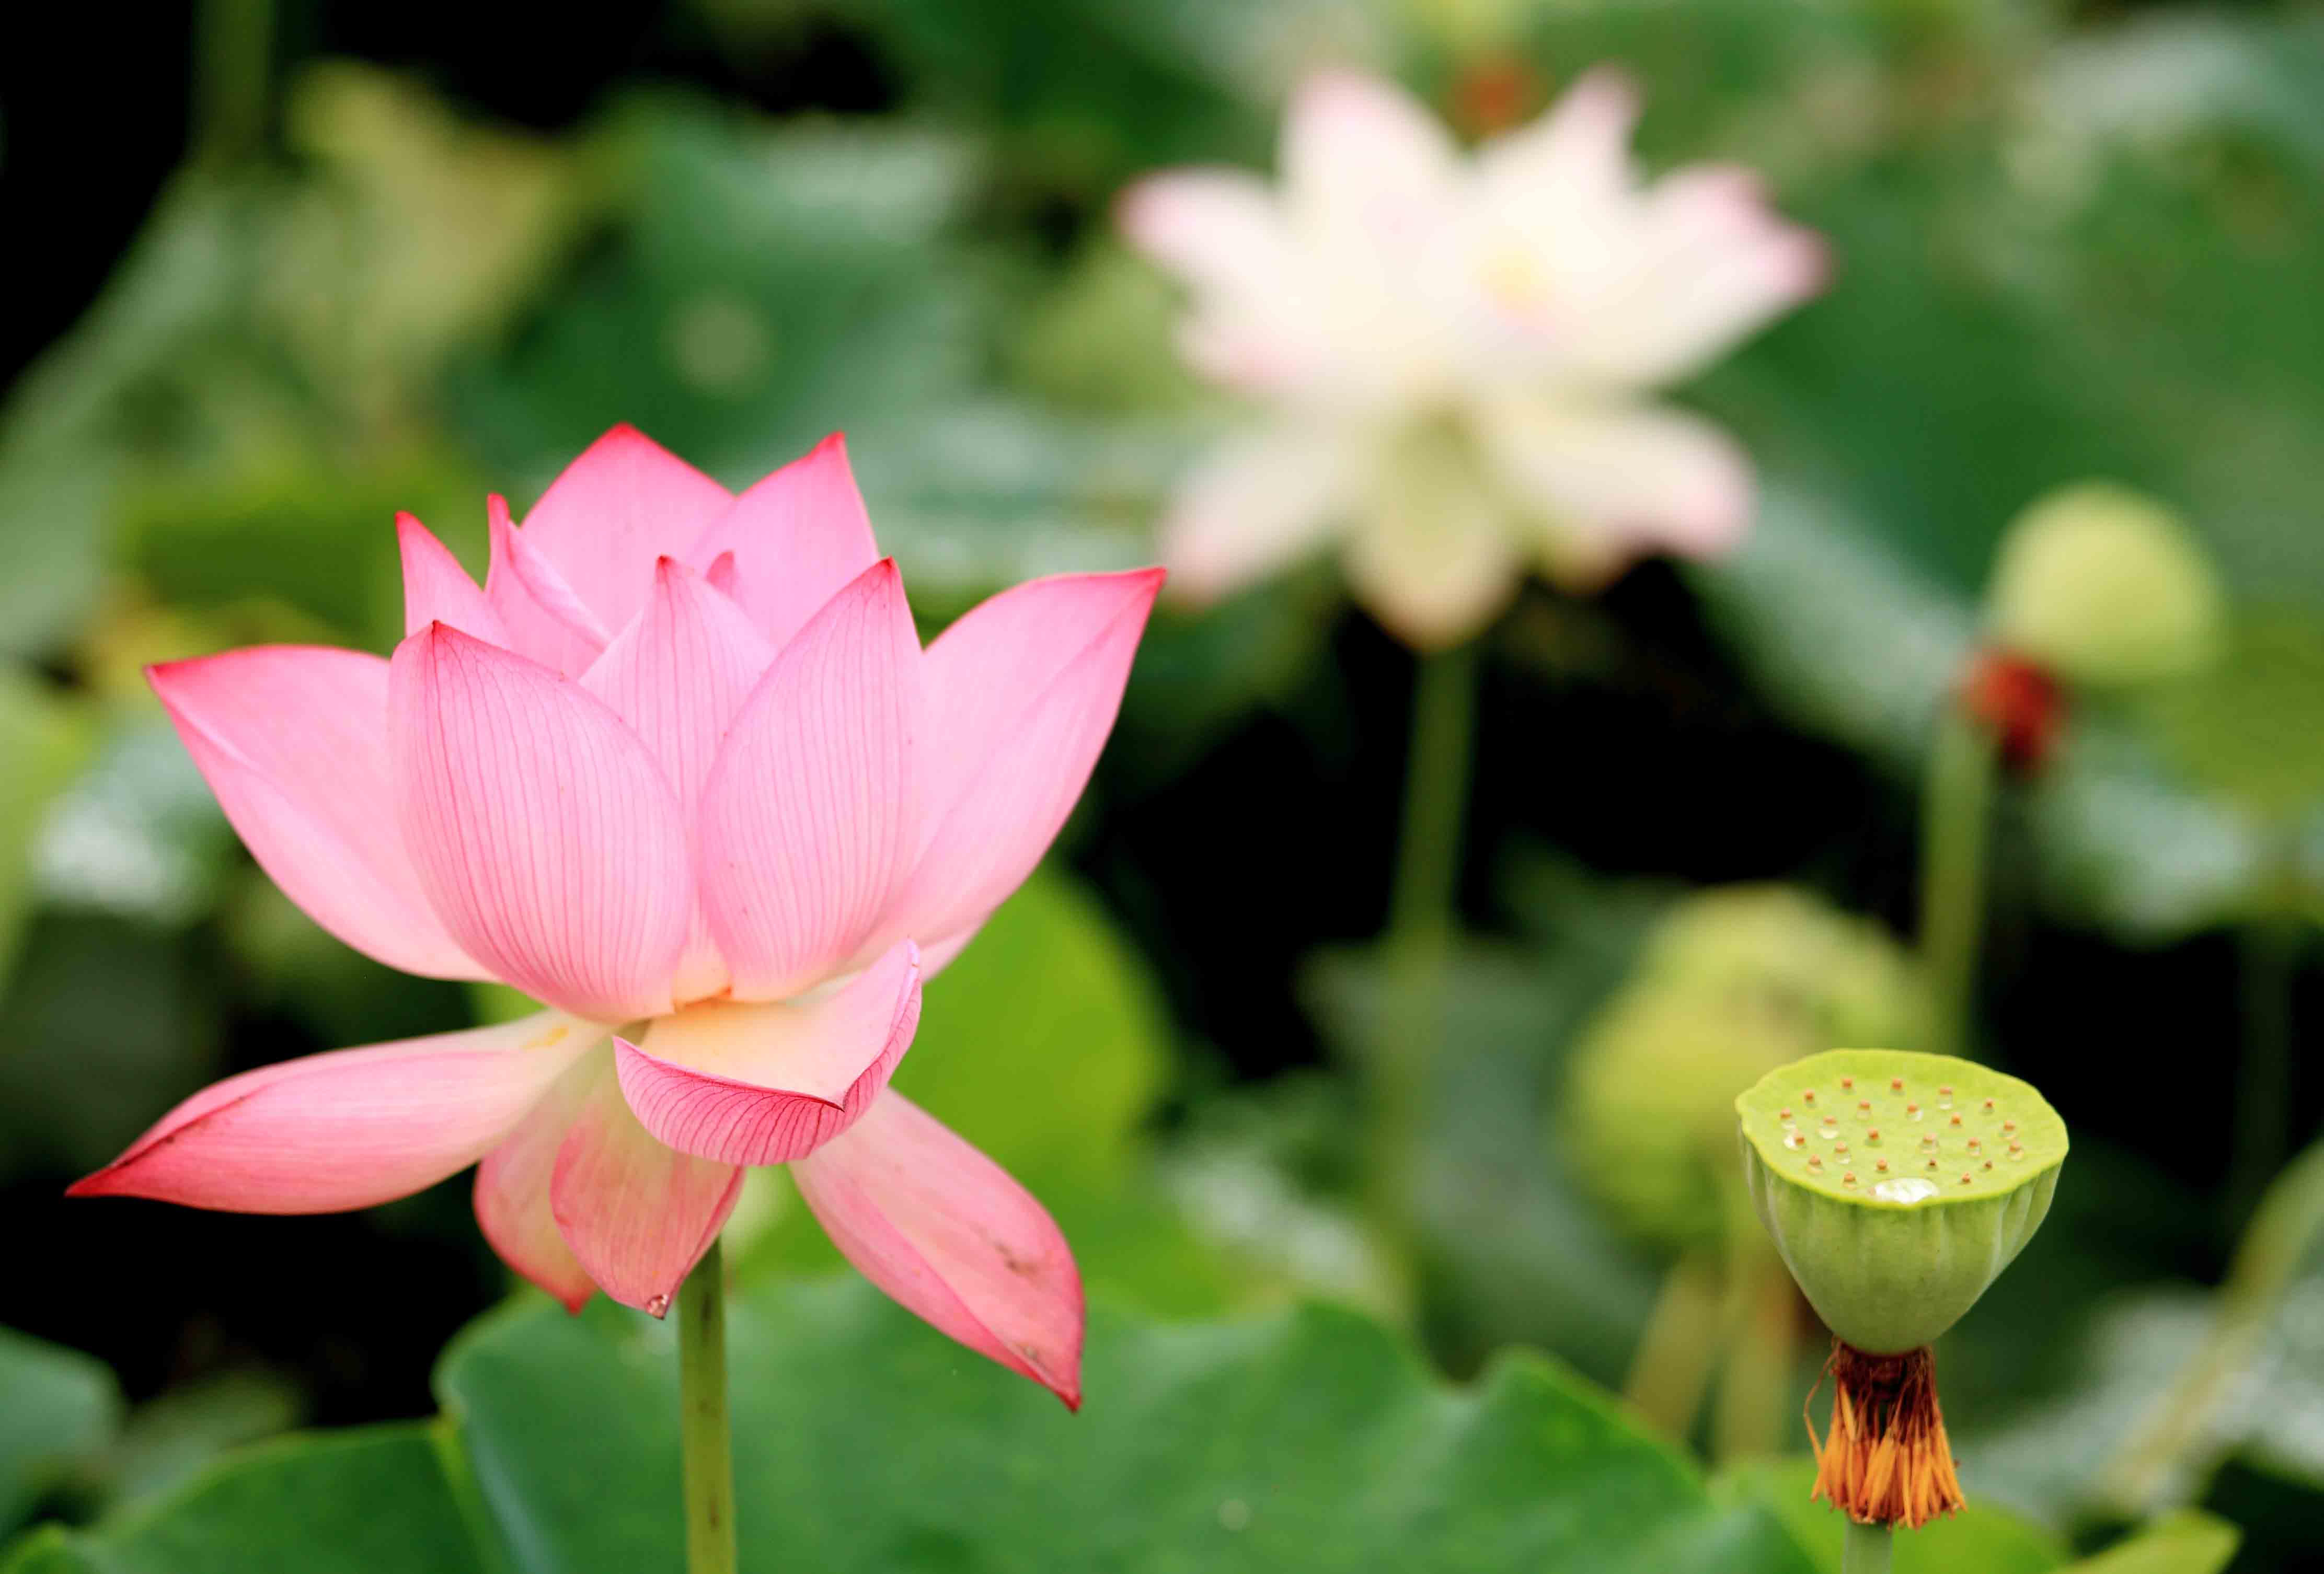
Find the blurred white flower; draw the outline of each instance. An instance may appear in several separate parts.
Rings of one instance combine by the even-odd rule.
[[[1270,407],[1268,425],[1225,443],[1190,475],[1163,524],[1163,549],[1179,591],[1209,598],[1263,575],[1331,535],[1342,535],[1351,588],[1395,634],[1420,649],[1458,643],[1499,612],[1530,565],[1569,589],[1598,586],[1648,551],[1712,555],[1738,539],[1752,512],[1752,474],[1736,443],[1701,418],[1646,400],[1649,390],[1691,376],[1771,318],[1819,290],[1827,272],[1822,242],[1771,213],[1749,170],[1693,165],[1645,184],[1628,157],[1638,97],[1625,78],[1603,69],[1583,77],[1543,116],[1464,155],[1426,110],[1394,84],[1344,71],[1312,77],[1294,97],[1283,134],[1278,187],[1240,170],[1189,168],[1148,177],[1124,194],[1120,222],[1132,243],[1190,286],[1182,351],[1203,373]]]

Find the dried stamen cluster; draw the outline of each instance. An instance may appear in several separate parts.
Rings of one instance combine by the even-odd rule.
[[[1807,1426],[1820,1462],[1812,1496],[1831,1502],[1858,1523],[1919,1527],[1932,1518],[1956,1512],[1964,1503],[1937,1396],[1932,1352],[1924,1347],[1898,1356],[1869,1355],[1837,1339],[1825,1372],[1833,1379],[1835,1391],[1829,1434],[1819,1439],[1811,1416]]]

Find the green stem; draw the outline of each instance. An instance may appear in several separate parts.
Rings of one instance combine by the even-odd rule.
[[[1987,832],[1997,762],[1997,744],[1990,732],[1955,705],[1947,705],[1930,759],[1923,801],[1921,945],[1932,992],[1937,1039],[1930,1047],[1944,1054],[1968,1053],[1976,969],[1982,933]]]
[[[2239,1229],[2288,1155],[2287,1117],[2292,1088],[2293,1058],[2292,1000],[2304,934],[2297,918],[2285,912],[2269,912],[2248,921],[2240,933],[2239,983],[2244,1030],[2236,1092],[2235,1136],[2227,1194],[2230,1227]]]
[[[2264,1347],[2289,1287],[2324,1235],[2324,1139],[2319,1139],[2297,1156],[2269,1186],[2246,1230],[2217,1300],[2217,1315],[2203,1346],[2181,1370],[2171,1390],[2119,1454],[2101,1484],[2110,1503],[2140,1514],[2200,1483],[2236,1435],[2221,1422],[2222,1413]]]
[[[1722,1315],[1722,1272],[1715,1253],[1698,1249],[1680,1257],[1665,1276],[1633,1358],[1625,1388],[1625,1400],[1655,1429],[1683,1444],[1690,1436],[1718,1352]]]
[[[1894,1527],[1886,1524],[1868,1525],[1849,1521],[1847,1525],[1841,1569],[1843,1574],[1889,1574]]]
[[[1477,656],[1474,645],[1422,657],[1416,676],[1403,816],[1385,947],[1387,995],[1379,1042],[1371,1047],[1373,1146],[1372,1183],[1378,1222],[1394,1245],[1408,1254],[1412,1242],[1411,1211],[1423,1107],[1441,1046],[1449,955],[1454,932],[1462,842],[1475,729]]]
[[[1725,1184],[1727,1292],[1723,1314],[1725,1355],[1712,1429],[1713,1459],[1721,1466],[1780,1451],[1787,1402],[1795,1397],[1793,1387],[1797,1352],[1794,1289],[1789,1274],[1757,1219],[1739,1174]]]
[[[1421,657],[1416,675],[1403,817],[1389,916],[1390,937],[1406,946],[1443,945],[1452,935],[1460,867],[1461,840],[1471,762],[1476,704],[1476,648],[1474,644]]]
[[[270,109],[270,83],[274,27],[273,0],[199,0],[197,14],[192,143],[199,156],[217,164],[231,164],[256,151],[264,138]]]
[[[735,1574],[737,1559],[726,1367],[723,1251],[715,1239],[681,1287],[678,1319],[683,1490],[687,1508],[687,1574]]]

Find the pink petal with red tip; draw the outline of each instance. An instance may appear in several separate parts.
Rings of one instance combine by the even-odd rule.
[[[493,493],[487,503],[491,553],[484,594],[509,633],[507,647],[570,677],[577,677],[594,663],[611,639],[607,631],[552,564],[512,521],[504,498]]]
[[[425,976],[465,979],[486,976],[437,917],[397,825],[396,794],[387,746],[389,663],[368,654],[325,648],[260,647],[154,667],[148,677],[226,814],[257,861],[286,895],[337,938],[393,968]]]
[[[829,977],[862,946],[910,862],[917,841],[915,736],[921,724],[920,650],[893,561],[883,561],[855,578],[785,647],[733,722],[703,791],[697,819],[702,902],[741,999],[783,999]]]
[[[595,1057],[573,1063],[513,1128],[480,1161],[472,1198],[479,1226],[488,1243],[512,1270],[559,1301],[570,1312],[577,1312],[597,1289],[555,1225],[550,1193],[556,1157],[568,1128],[604,1068]]]
[[[691,826],[700,793],[729,725],[775,654],[741,610],[691,569],[666,557],[656,566],[654,590],[644,610],[583,677],[580,686],[605,701],[638,734],[661,766]],[[677,973],[675,998],[681,1002],[719,994],[728,987],[729,971],[697,903]]]
[[[618,1022],[669,1011],[675,968],[687,936],[693,900],[686,827],[680,807],[659,766],[632,730],[602,702],[544,667],[438,624],[402,642],[391,664],[390,735],[404,836],[433,907],[465,949],[505,982],[590,1020]]]
[[[414,516],[405,511],[396,516],[404,593],[406,636],[435,621],[441,621],[477,639],[506,647],[510,634],[486,597],[447,548]]]
[[[283,1214],[337,1211],[382,1203],[425,1188],[475,1162],[510,1131],[576,1058],[600,1038],[600,1030],[553,1012],[513,1023],[310,1056],[254,1070],[213,1085],[179,1105],[111,1164],[73,1185],[70,1195],[132,1195],[213,1210]]]
[[[998,1165],[900,1095],[890,1090],[854,1127],[792,1167],[801,1194],[842,1253],[893,1299],[959,1342],[1045,1385],[1078,1409],[1085,1306],[1078,1271],[1063,1235],[1040,1204]]]
[[[980,920],[1018,887],[1035,867],[1079,798],[1117,714],[1134,653],[1164,574],[1157,568],[1124,574],[1055,575],[1000,593],[964,616],[932,644],[926,653],[925,851],[881,932],[911,934],[930,945]]]
[[[649,1025],[642,1047],[616,1038],[620,1083],[633,1110],[654,1137],[682,1152],[736,1164],[764,1165],[801,1159],[853,1123],[885,1087],[913,1038],[920,1013],[921,986],[917,947],[908,939],[844,988],[807,1002],[757,1005],[709,1001]]]
[[[549,1188],[555,1222],[586,1274],[614,1299],[658,1316],[665,1315],[684,1280],[711,1244],[733,1207],[744,1174],[740,1168],[678,1153],[652,1137],[629,1109],[609,1063],[600,1066],[557,1153]]]
[[[634,617],[646,598],[656,558],[680,555],[733,501],[726,489],[627,424],[610,429],[566,469],[527,516],[523,533],[560,574],[604,629],[620,630]]]
[[[707,568],[724,554],[733,553],[733,594],[764,635],[777,647],[786,644],[828,601],[874,563],[879,556],[866,510],[849,463],[844,435],[834,432],[806,456],[777,470],[742,493],[694,542],[687,560]]]

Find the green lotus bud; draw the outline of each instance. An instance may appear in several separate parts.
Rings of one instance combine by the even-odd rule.
[[[2265,821],[2282,824],[2324,803],[2324,625],[2311,612],[2288,608],[2255,608],[2238,612],[2218,664],[2175,683],[2158,686],[2141,697],[2157,737],[2180,770],[2196,783]]]
[[[1721,1190],[1732,1187],[1734,1098],[1768,1072],[1839,1038],[1918,1041],[1926,1035],[1927,1000],[1910,960],[1877,925],[1835,910],[1810,893],[1778,885],[1747,885],[1701,892],[1675,903],[1647,937],[1632,979],[1591,1018],[1577,1040],[1556,1118],[1582,1181],[1627,1229],[1676,1252],[1715,1245],[1730,1217]]]
[[[2116,483],[2093,481],[2067,486],[2040,498],[2015,519],[2005,534],[1988,596],[1993,636],[2002,647],[2046,665],[2071,683],[2128,686],[2198,669],[2214,657],[2223,621],[2222,593],[2206,556],[2177,515],[2157,502]]]
[[[1916,1045],[1929,1036],[1929,1001],[1923,980],[1910,957],[1878,923],[1836,909],[1809,891],[1781,884],[1746,884],[1703,891],[1677,903],[1649,937],[1641,954],[1637,977],[1655,986],[1761,1000],[1795,1024],[1807,1036],[1797,1055],[1839,1042]]]
[[[1731,1186],[1733,1100],[1737,1092],[1807,1048],[1795,1024],[1766,1008],[1704,993],[1635,986],[1618,992],[1589,1023],[1576,1046],[1558,1117],[1579,1179],[1626,1229],[1675,1252],[1716,1245],[1726,1225],[1720,1185]]]
[[[1963,1316],[2032,1237],[2048,1211],[2069,1144],[2063,1122],[2029,1083],[1962,1060],[1900,1050],[1834,1050],[1776,1069],[1737,1099],[1745,1171],[1756,1208],[1799,1285],[1838,1339],[1831,1369],[1837,1388],[1831,1439],[1820,1445],[1819,1490],[1862,1523],[1917,1524],[1960,1504],[1926,1346]]]

